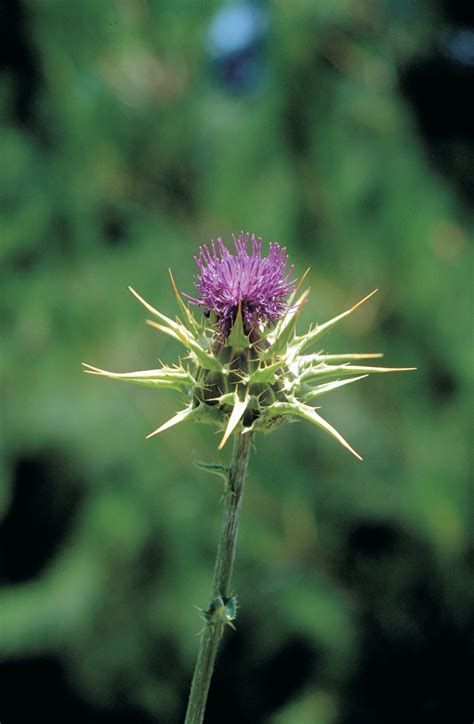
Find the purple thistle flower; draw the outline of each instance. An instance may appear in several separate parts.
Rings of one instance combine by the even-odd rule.
[[[207,245],[201,246],[199,256],[194,258],[200,271],[195,280],[195,285],[201,296],[197,298],[186,295],[190,302],[216,314],[220,330],[224,338],[229,335],[238,312],[240,303],[245,333],[248,334],[260,324],[269,324],[277,322],[287,309],[286,299],[295,288],[296,280],[292,279],[293,265],[287,271],[288,259],[285,248],[276,243],[270,243],[268,256],[262,257],[262,239],[251,236],[251,253],[248,252],[250,234],[242,232],[237,238],[234,234],[235,255],[231,254],[219,236],[217,243],[217,250],[213,239],[211,243],[212,254]]]

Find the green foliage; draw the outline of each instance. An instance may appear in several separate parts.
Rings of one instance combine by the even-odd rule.
[[[248,96],[234,97],[214,83],[204,57],[204,33],[217,3],[150,2],[109,4],[80,0],[73,3],[24,3],[26,43],[36,68],[27,107],[20,105],[22,79],[6,69],[0,98],[1,298],[2,351],[0,365],[2,396],[0,656],[4,661],[51,655],[65,667],[69,687],[95,710],[141,712],[171,723],[183,714],[201,623],[192,604],[206,609],[221,515],[221,483],[194,465],[193,457],[228,464],[211,429],[189,424],[146,442],[147,432],[176,412],[173,392],[101,383],[81,373],[82,359],[119,370],[155,368],[177,362],[182,344],[150,330],[126,289],[130,283],[173,321],[177,305],[167,277],[171,266],[179,290],[193,292],[194,256],[200,243],[244,229],[285,244],[299,276],[310,265],[311,295],[301,311],[300,329],[332,317],[369,289],[381,289],[373,301],[328,335],[328,349],[384,350],[386,365],[417,366],[417,373],[365,381],[328,397],[325,414],[365,457],[362,465],[309,425],[288,425],[257,439],[243,510],[234,583],[239,602],[235,633],[228,629],[217,686],[236,665],[224,657],[241,656],[230,694],[243,720],[257,721],[256,701],[264,701],[266,722],[336,724],[347,710],[347,685],[363,670],[365,614],[403,647],[408,640],[431,641],[424,619],[409,605],[417,581],[429,585],[447,620],[466,621],[468,607],[469,480],[472,352],[468,291],[472,286],[468,223],[451,185],[431,167],[414,119],[399,89],[397,75],[440,21],[426,5],[342,2],[272,2],[268,49],[272,69],[265,88]],[[252,689],[262,669],[290,653],[293,639],[299,641],[312,666],[283,702]],[[392,531],[393,542],[374,553],[360,531]]]

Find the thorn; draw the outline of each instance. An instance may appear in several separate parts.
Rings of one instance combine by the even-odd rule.
[[[299,280],[293,294],[296,296],[306,277],[310,271],[311,267],[308,267],[304,273]]]
[[[229,437],[236,427],[240,421],[249,403],[249,398],[248,396],[242,401],[239,400],[236,392],[236,401],[233,409],[228,421],[228,423],[222,439],[218,447],[219,451],[223,448]]]
[[[158,330],[176,338],[178,338],[178,336],[176,332],[170,328],[153,321],[154,320],[150,320],[146,319],[146,324]]]
[[[379,291],[377,287],[375,290],[374,290],[359,301],[352,307],[351,307],[349,311],[351,312],[355,310],[369,299]]]
[[[172,286],[174,292],[177,297],[179,298],[180,296],[179,292],[177,288],[171,268],[168,268],[168,270]]]
[[[157,314],[157,310],[154,308],[145,300],[130,286],[128,286],[128,289],[142,305],[154,314]]]
[[[189,408],[180,411],[169,420],[163,424],[158,428],[149,434],[147,435],[145,439],[149,439],[154,436],[175,425],[183,421],[191,414],[192,416],[193,410]]]

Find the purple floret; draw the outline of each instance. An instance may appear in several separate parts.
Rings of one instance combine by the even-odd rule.
[[[287,271],[288,259],[285,248],[276,243],[270,243],[268,256],[262,258],[262,239],[242,232],[237,238],[234,234],[235,255],[231,254],[221,239],[217,239],[217,251],[214,239],[211,243],[212,254],[207,245],[201,246],[199,256],[194,258],[200,271],[195,280],[195,285],[201,296],[196,298],[186,295],[190,302],[216,314],[220,330],[224,338],[229,335],[236,317],[239,304],[241,305],[244,328],[247,335],[260,324],[271,324],[279,320],[287,309],[286,299],[295,288],[296,280],[292,279],[293,265]],[[249,238],[251,242],[251,252],[248,254]]]

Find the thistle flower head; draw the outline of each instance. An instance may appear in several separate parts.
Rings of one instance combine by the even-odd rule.
[[[235,255],[231,254],[220,237],[217,241],[217,249],[214,241],[211,242],[211,251],[207,245],[201,246],[199,255],[195,259],[199,272],[195,281],[196,288],[201,295],[197,298],[186,295],[192,304],[202,307],[208,312],[215,312],[222,337],[227,338],[236,319],[240,306],[245,334],[249,333],[260,325],[267,325],[277,322],[287,309],[286,298],[295,289],[296,281],[292,278],[293,266],[288,267],[288,258],[285,248],[276,243],[270,243],[268,256],[262,256],[262,239],[242,232],[237,238],[234,234]]]
[[[313,325],[302,335],[296,333],[296,322],[309,293],[309,288],[296,298],[305,274],[297,285],[292,278],[293,266],[288,267],[286,251],[276,243],[270,245],[268,256],[262,256],[262,240],[252,235],[249,248],[249,235],[234,236],[235,254],[231,254],[220,238],[208,248],[202,245],[196,260],[199,270],[195,283],[200,297],[187,297],[191,303],[209,310],[217,320],[196,319],[182,299],[171,276],[182,318],[171,319],[157,310],[131,288],[131,292],[158,321],[148,320],[150,325],[182,344],[187,353],[187,363],[130,373],[115,373],[87,365],[87,373],[157,388],[174,390],[181,394],[184,406],[178,413],[151,433],[148,438],[186,420],[215,424],[223,433],[219,447],[223,446],[232,434],[245,434],[255,431],[269,432],[286,419],[292,421],[303,419],[322,429],[360,459],[360,456],[331,424],[322,417],[313,405],[314,400],[375,373],[404,371],[412,368],[390,368],[360,364],[361,360],[379,358],[379,353],[327,354],[324,349],[308,354],[326,333],[354,312],[375,293],[370,294],[345,311],[326,322]]]

